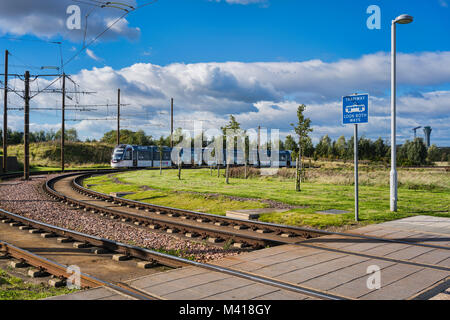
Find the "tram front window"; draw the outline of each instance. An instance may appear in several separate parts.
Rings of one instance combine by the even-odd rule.
[[[113,161],[118,161],[122,160],[122,158],[124,153],[124,149],[116,149],[114,152],[113,157]]]

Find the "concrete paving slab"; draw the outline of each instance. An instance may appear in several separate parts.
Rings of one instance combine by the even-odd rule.
[[[395,263],[382,260],[375,259],[371,259],[364,262],[331,272],[324,275],[299,283],[302,285],[315,288],[322,290],[330,290],[339,286],[347,283],[356,279],[363,277],[367,277],[367,268],[373,265],[377,265],[381,268],[387,267],[395,264]]]
[[[436,249],[425,253],[421,255],[414,258],[414,262],[423,263],[433,264],[438,265],[442,262],[449,258],[449,254],[448,252],[444,250],[440,250]]]
[[[437,264],[437,265],[446,267],[450,267],[450,258],[448,258],[438,263]]]
[[[325,252],[327,253],[322,253],[311,257],[311,259],[307,259],[299,260],[298,269],[294,271],[287,273],[281,275],[275,278],[285,281],[294,283],[298,283],[302,280],[297,280],[303,276],[303,270],[308,267],[315,266],[325,262],[332,263],[336,260],[345,256],[341,254],[335,253]]]
[[[393,253],[386,255],[386,257],[403,260],[406,260],[415,261],[415,258],[423,254],[436,250],[438,250],[430,248],[417,246],[409,246],[399,250]]]
[[[365,295],[360,298],[367,299],[390,299],[388,300],[406,299],[423,290],[423,289],[430,288],[438,282],[448,277],[448,273],[446,272],[435,270],[432,272],[424,269],[414,273],[397,281],[385,286],[378,290]]]
[[[186,278],[190,276],[200,274],[204,272],[204,270],[194,267],[185,267],[183,268],[175,269],[163,272],[148,276],[145,276],[131,280],[127,282],[130,286],[133,286],[137,288],[143,288],[179,279]]]
[[[243,300],[241,299],[250,300],[260,296],[278,291],[279,289],[274,287],[262,284],[257,283],[246,287],[228,291],[223,293],[211,296],[206,299],[211,300]]]
[[[269,292],[271,293],[261,295],[254,298],[251,300],[304,300],[308,298],[309,297],[298,293],[282,290],[277,290],[279,291]]]
[[[195,296],[198,300],[202,299],[227,292],[231,290],[243,289],[248,286],[253,284],[253,282],[248,280],[234,277],[235,278],[230,278],[222,280],[219,280],[189,288],[189,293],[191,294],[191,298],[190,298],[183,293],[183,295],[191,299]],[[170,299],[170,294],[165,297]],[[177,297],[177,299],[183,299],[178,297]]]
[[[450,265],[450,255],[449,251],[405,243],[389,243],[382,241],[341,236],[327,236],[305,241],[296,245],[284,245],[229,257],[214,263],[219,265],[253,273],[279,280],[355,298],[372,299],[405,299],[431,286],[438,281],[450,276],[450,272],[383,259],[383,257],[427,264]],[[128,282],[138,288],[169,299],[213,299],[217,300],[236,299],[306,299],[309,297],[289,291],[282,290],[277,287],[254,282],[249,280],[190,266],[144,277]],[[426,228],[446,228],[446,223],[450,223],[450,219],[431,219],[419,217],[411,217],[400,221],[410,229],[395,229],[395,222],[373,226],[368,226],[351,231],[374,236],[431,243],[441,243],[448,240],[447,234],[427,233]],[[367,289],[367,280],[373,273],[367,273],[368,267],[375,265],[381,267],[381,289]],[[374,255],[376,258],[363,257],[364,254]],[[348,252],[338,252],[340,249]]]
[[[141,289],[159,295],[164,296],[174,292],[180,291],[193,288],[200,285],[220,280],[232,278],[230,276],[222,273],[216,272],[209,272],[204,270],[203,269],[204,273],[184,278],[171,281],[167,281],[156,285],[151,285],[147,287]]]
[[[43,300],[103,300],[107,299],[108,300],[135,300],[134,298],[121,294],[109,288],[103,287],[100,287],[76,292],[70,294],[50,297]]]
[[[409,275],[417,272],[421,270],[421,268],[413,266],[409,266],[394,264],[394,265],[381,269],[381,288],[377,290],[378,289],[369,289],[367,285],[367,279],[373,274],[367,274],[364,276],[355,279],[345,284],[339,286],[332,289],[331,292],[348,296],[355,298],[359,298],[360,297],[368,294],[375,290],[379,291],[382,297],[385,290],[390,290],[385,288],[391,283],[395,282]],[[404,299],[408,297],[400,292],[395,296],[398,296],[398,299]]]

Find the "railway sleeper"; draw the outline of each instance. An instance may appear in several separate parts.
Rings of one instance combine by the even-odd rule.
[[[7,253],[3,254],[0,254],[0,260],[4,260],[9,259],[12,257]]]
[[[186,232],[184,235],[189,238],[195,238],[200,236],[198,233],[194,232]]]
[[[32,269],[28,270],[28,276],[32,277],[33,278],[47,277],[50,276],[50,272],[49,274],[45,269],[37,268],[39,269]]]
[[[181,216],[177,213],[168,213],[168,216],[171,217],[178,217]]]
[[[219,226],[225,226],[229,225],[229,223],[221,221],[216,221],[215,220],[214,225]]]
[[[209,237],[208,240],[208,242],[213,243],[220,243],[226,241],[222,238],[218,237]]]
[[[137,267],[143,269],[148,269],[153,267],[157,265],[158,264],[157,261],[153,260],[149,261],[141,261],[137,262]]]
[[[53,287],[57,288],[66,286],[66,282],[67,283],[65,278],[62,279],[58,278],[51,278],[53,279],[49,279],[48,284],[52,287]]]
[[[267,233],[271,233],[274,231],[267,229],[255,229],[257,230],[253,230],[256,231],[258,233],[264,234]]]
[[[14,269],[19,268],[24,268],[29,266],[29,265],[26,261],[22,260],[17,260],[19,261],[10,261],[8,265],[12,268]]]

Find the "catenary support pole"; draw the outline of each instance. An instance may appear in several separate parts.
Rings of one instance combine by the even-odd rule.
[[[65,167],[65,159],[64,155],[65,143],[65,97],[66,93],[65,86],[65,77],[66,79],[65,73],[63,73],[62,78],[62,108],[61,117],[62,115],[61,122],[61,170],[64,171]]]
[[[117,145],[120,145],[120,89],[118,89],[118,95],[117,112]]]
[[[24,178],[25,180],[29,180],[29,111],[30,93],[30,89],[29,85],[30,79],[30,75],[29,71],[26,71],[25,74],[24,78],[25,84],[25,91],[24,98],[25,102],[24,111]]]
[[[3,158],[2,171],[7,173],[7,122],[8,100],[8,57],[9,53],[8,50],[5,50],[5,64],[4,85],[4,105],[3,126]]]
[[[260,128],[262,127],[258,126],[257,139],[257,167],[259,168],[261,167],[260,160]]]
[[[171,98],[171,124],[170,133],[171,131],[170,136],[170,144],[173,149],[173,98]]]

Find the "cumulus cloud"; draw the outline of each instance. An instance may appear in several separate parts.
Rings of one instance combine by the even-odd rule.
[[[94,7],[83,2],[78,3],[70,0],[48,0],[44,1],[28,0],[17,0],[13,1],[0,1],[0,33],[16,35],[34,35],[43,38],[50,38],[55,36],[59,36],[76,41],[83,41],[86,22],[85,16],[89,14],[87,21],[87,39],[89,40],[104,30],[125,12],[121,10],[110,8],[102,8]],[[140,34],[140,29],[135,27],[130,27],[127,19],[122,19],[109,30],[101,39],[113,39],[119,37],[125,37],[131,39],[136,39]],[[66,21],[69,16],[66,11],[70,5],[76,5],[80,7],[81,11],[81,29],[69,30],[66,26]],[[136,5],[136,1],[125,1],[131,5]]]
[[[352,127],[341,125],[341,100],[343,95],[355,92],[366,92],[370,94],[370,123],[361,126],[360,133],[372,138],[382,137],[389,140],[390,128],[390,101],[389,94],[390,80],[389,57],[388,53],[375,53],[355,59],[346,59],[328,63],[320,60],[297,62],[247,63],[236,62],[184,64],[178,63],[162,66],[146,63],[139,63],[117,70],[110,67],[96,68],[81,71],[71,77],[84,88],[98,92],[97,95],[82,97],[83,103],[116,103],[117,88],[122,89],[122,102],[131,104],[123,109],[124,122],[135,130],[141,128],[156,136],[168,133],[170,98],[175,98],[175,125],[192,129],[193,120],[203,120],[205,128],[224,126],[230,114],[234,114],[244,128],[255,128],[259,125],[271,128],[279,128],[284,136],[290,131],[290,123],[295,121],[297,106],[302,103],[307,105],[306,115],[311,118],[314,129],[313,139],[316,143],[321,135],[328,134],[335,138],[343,133],[349,137],[353,134]],[[429,125],[433,126],[433,141],[443,144],[450,144],[450,93],[448,89],[450,82],[450,52],[425,52],[416,54],[398,54],[398,76],[399,94],[397,103],[399,141],[412,137],[412,127]],[[76,124],[81,137],[101,137],[107,128],[114,129],[114,122],[103,122],[99,125],[87,121]],[[33,99],[36,105],[48,105],[48,96],[41,95]],[[90,116],[105,117],[105,110],[100,110]],[[42,88],[49,80],[41,80],[39,84]],[[109,116],[114,118],[114,111],[109,110]]]

